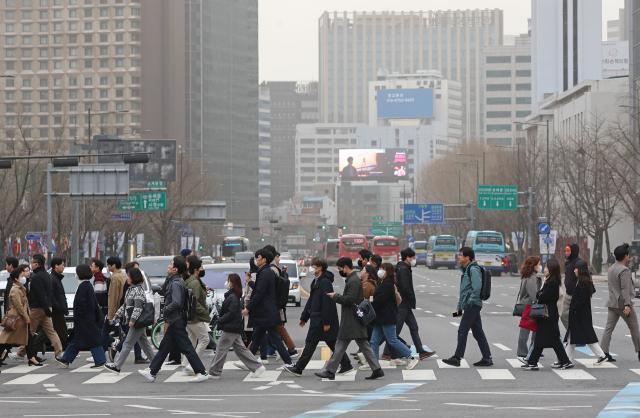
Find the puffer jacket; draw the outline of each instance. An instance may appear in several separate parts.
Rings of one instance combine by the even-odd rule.
[[[234,290],[230,290],[225,293],[225,299],[222,305],[220,315],[217,324],[218,329],[227,333],[241,334],[243,330],[243,321],[241,312],[240,299],[235,293]]]
[[[114,315],[114,319],[123,318],[123,322],[127,323],[136,323],[142,312],[144,305],[146,302],[146,295],[141,283],[136,285],[129,287],[125,296],[125,302],[120,307]]]

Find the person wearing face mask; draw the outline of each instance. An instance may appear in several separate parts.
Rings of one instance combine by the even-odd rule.
[[[359,251],[360,258],[358,261],[358,267],[362,269],[367,265],[370,264],[370,260],[372,255],[371,251],[367,250],[368,249],[363,249]]]
[[[375,268],[371,265],[365,265],[365,268],[361,271],[360,276],[363,285],[364,299],[370,299],[373,295],[375,291],[378,284],[377,281],[380,272]],[[384,276],[384,271],[382,271],[382,275]]]
[[[540,263],[540,258],[531,256],[527,258],[520,269],[521,277],[520,289],[518,296],[517,304],[522,304],[531,305],[535,302],[537,292],[540,290],[542,281],[540,274],[542,270]],[[524,328],[520,328],[517,351],[517,357],[523,364],[527,364],[529,348],[527,342],[531,333],[531,345],[533,345],[536,333]]]
[[[310,321],[309,329],[305,342],[305,346],[300,357],[295,365],[285,367],[284,371],[299,377],[310,361],[320,341],[324,341],[331,350],[335,350],[336,339],[338,335],[339,323],[336,304],[328,294],[333,293],[334,274],[329,271],[326,259],[319,257],[313,257],[309,273],[315,276],[310,287],[310,294],[300,318],[299,325],[303,328]],[[354,370],[346,353],[341,357],[340,369],[336,374],[345,374]]]

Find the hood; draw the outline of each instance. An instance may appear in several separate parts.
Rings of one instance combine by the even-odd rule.
[[[329,280],[329,281],[333,283],[334,281],[334,275],[331,271],[327,270],[319,276],[318,275],[318,279],[321,278],[325,278]]]
[[[574,260],[579,257],[579,247],[576,243],[572,243],[568,246],[571,248],[571,253],[568,259],[570,261]]]

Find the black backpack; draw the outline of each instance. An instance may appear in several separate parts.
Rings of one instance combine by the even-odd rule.
[[[489,299],[491,295],[491,281],[492,277],[490,271],[478,265],[477,266],[481,271],[482,284],[480,294],[481,301],[485,301]],[[469,274],[468,272],[467,270],[467,274]]]
[[[290,281],[287,273],[285,272],[283,273],[277,266],[273,265],[277,269],[279,274],[276,277],[276,294],[277,306],[279,310],[285,309],[288,302],[288,298],[290,286]]]
[[[184,303],[183,308],[183,312],[185,313],[187,321],[194,321],[196,314],[196,307],[197,301],[195,293],[192,289],[187,288],[186,290]]]

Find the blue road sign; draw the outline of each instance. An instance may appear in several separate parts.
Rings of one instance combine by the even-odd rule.
[[[316,239],[317,238],[321,237],[320,236],[320,235],[317,231],[315,234]]]
[[[550,236],[547,236],[544,240],[544,244],[552,244],[553,242],[553,241]]]
[[[443,223],[444,215],[444,206],[440,203],[435,204],[404,204],[404,224],[418,224],[439,223]]]
[[[190,237],[194,236],[194,232],[192,231],[184,231],[182,235],[186,237]]]
[[[550,231],[550,227],[548,223],[540,223],[539,226],[539,233],[544,234],[548,234]]]
[[[27,234],[26,236],[26,240],[31,241],[40,241],[41,239],[41,235],[39,234]]]
[[[109,219],[110,220],[114,221],[117,220],[131,220],[131,215],[130,213],[128,214],[110,214]]]
[[[413,236],[411,235],[409,235],[407,239],[408,242],[413,242],[414,240]]]

